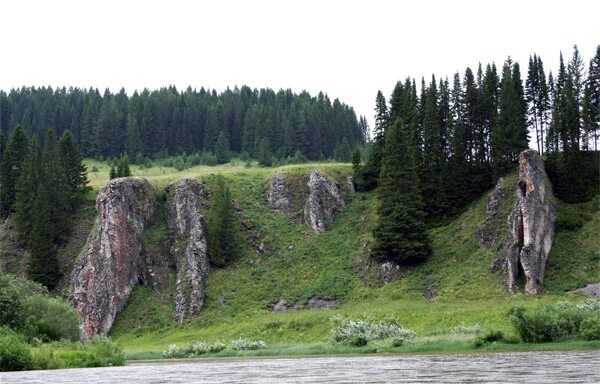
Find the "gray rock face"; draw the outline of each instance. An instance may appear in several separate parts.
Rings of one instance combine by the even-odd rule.
[[[196,316],[202,307],[204,302],[206,280],[208,276],[210,266],[207,251],[207,222],[200,212],[200,207],[208,201],[209,193],[203,185],[192,179],[183,179],[171,185],[166,188],[167,204],[167,225],[173,236],[173,245],[171,251],[176,258],[177,270],[176,295],[175,294],[176,307],[174,317],[177,321],[182,322],[186,316]]]
[[[283,298],[281,298],[273,307],[272,311],[275,312],[284,312],[288,310],[287,301]]]
[[[513,293],[517,291],[517,278],[521,268],[526,278],[525,293],[530,294],[541,294],[546,263],[552,244],[554,236],[554,226],[556,218],[556,209],[550,200],[552,193],[544,168],[544,164],[538,153],[533,150],[526,150],[519,155],[519,177],[516,202],[508,220],[509,234],[507,253],[508,289]]]
[[[144,229],[154,221],[156,201],[154,190],[147,180],[139,178],[118,178],[110,181],[107,186],[101,189],[96,200],[96,207],[99,217],[96,225],[89,238],[81,258],[75,264],[71,280],[73,285],[72,302],[82,317],[84,338],[89,339],[96,335],[106,335],[110,329],[116,316],[124,307],[133,287],[137,285],[143,274],[140,270],[142,247],[140,237]]]
[[[272,178],[267,193],[267,199],[271,207],[275,209],[280,210],[287,213],[291,213],[292,209],[288,196],[289,192],[288,188],[286,184],[284,174],[279,173]]]
[[[320,233],[324,231],[326,225],[331,223],[336,215],[345,205],[344,201],[340,193],[339,186],[335,183],[331,181],[323,174],[318,171],[311,171],[308,182],[309,194],[304,207],[304,222],[312,228],[316,233]]]
[[[323,298],[312,298],[308,301],[307,305],[307,309],[332,309],[336,307],[337,305],[337,301],[333,299]]]
[[[595,283],[597,284],[589,284],[585,287],[576,290],[573,292],[578,292],[588,296],[596,297],[600,297],[600,283]]]

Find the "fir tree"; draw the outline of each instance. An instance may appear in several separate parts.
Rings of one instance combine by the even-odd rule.
[[[425,225],[423,207],[416,170],[415,161],[412,155],[414,151],[410,148],[412,144],[411,135],[402,118],[397,118],[389,128],[386,134],[386,143],[380,180],[379,199],[379,219],[373,234],[375,239],[374,256],[380,260],[390,260],[404,264],[418,263],[429,257],[432,252]]]
[[[216,180],[215,187],[212,193],[211,200],[211,204],[208,215],[208,253],[211,264],[218,267],[224,267],[233,261],[239,255],[239,221],[236,216],[232,203],[230,190],[223,177],[219,175]]]
[[[14,210],[14,205],[16,197],[16,186],[21,174],[24,160],[28,153],[29,144],[27,136],[20,126],[17,125],[11,135],[10,140],[6,146],[2,154],[2,158],[0,162],[0,184],[2,188],[0,188],[0,217],[5,218]]]
[[[66,180],[68,191],[67,201],[71,212],[75,211],[83,199],[86,192],[90,189],[87,185],[87,175],[86,168],[83,164],[83,160],[75,138],[71,131],[67,129],[60,138],[58,145],[60,164]]]
[[[34,202],[38,193],[39,185],[42,181],[41,168],[41,156],[39,147],[35,136],[31,142],[29,153],[25,159],[23,165],[23,170],[17,183],[14,219],[16,233],[19,241],[30,244],[29,240],[31,236],[33,209]]]
[[[223,164],[229,162],[230,156],[229,141],[226,134],[222,131],[221,131],[215,144],[215,154],[216,160],[218,164]]]
[[[267,138],[263,138],[259,143],[257,148],[257,152],[256,156],[258,160],[260,165],[268,167],[272,166],[272,155],[270,149],[270,144]]]

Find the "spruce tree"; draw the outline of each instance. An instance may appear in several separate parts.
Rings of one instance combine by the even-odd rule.
[[[374,233],[375,243],[373,250],[374,257],[379,260],[390,260],[403,264],[412,264],[420,262],[428,258],[432,251],[425,224],[422,198],[420,194],[415,162],[413,155],[414,151],[409,147],[414,144],[411,138],[411,133],[401,118],[397,118],[390,126],[386,135],[386,142],[382,168],[379,182],[380,188],[378,193],[379,203],[378,211],[379,217]]]
[[[4,218],[13,212],[16,196],[16,186],[21,174],[24,160],[28,153],[29,146],[29,142],[25,133],[18,124],[11,134],[10,140],[4,149],[0,163],[0,181],[1,185],[0,192],[0,218]]]
[[[223,177],[219,175],[216,180],[215,186],[212,192],[210,208],[208,214],[208,253],[211,264],[218,267],[223,267],[227,265],[239,255],[239,221],[234,210],[230,190]]]
[[[28,154],[23,163],[23,171],[20,176],[16,189],[16,197],[14,219],[15,228],[18,240],[31,245],[30,240],[31,237],[33,209],[35,199],[38,194],[39,184],[43,181],[41,173],[42,169],[40,149],[37,142],[37,138],[34,137],[31,141],[30,149]]]
[[[268,138],[263,138],[259,143],[257,147],[256,154],[257,159],[260,165],[268,167],[272,166],[272,155],[270,149],[270,144]]]
[[[76,139],[70,130],[66,130],[61,137],[58,144],[58,148],[60,163],[66,180],[68,192],[67,201],[71,212],[75,211],[83,199],[86,192],[90,189],[87,185],[87,175],[86,168],[83,164],[83,160]]]
[[[30,239],[30,258],[27,272],[29,278],[51,289],[55,287],[58,281],[59,275],[59,270],[56,249],[54,242],[54,232],[52,229],[56,223],[52,219],[51,207],[54,203],[43,181],[39,187],[32,209],[32,225]]]
[[[230,154],[229,141],[226,134],[222,131],[218,134],[218,138],[215,144],[215,154],[216,160],[218,164],[223,164],[229,162],[230,158]]]

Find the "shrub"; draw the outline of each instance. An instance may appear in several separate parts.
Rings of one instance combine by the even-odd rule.
[[[226,349],[226,345],[225,344],[220,342],[215,342],[217,343],[210,344],[208,347],[208,352],[213,353],[217,353],[222,351]]]
[[[230,345],[232,349],[237,351],[242,350],[253,350],[266,349],[268,345],[263,341],[258,340],[258,341],[241,338],[233,340]]]
[[[16,334],[5,329],[0,332],[0,371],[9,371],[30,370],[35,368],[35,363],[29,347]]]
[[[588,340],[600,340],[600,317],[588,317],[581,322],[579,331],[582,338]]]
[[[79,326],[80,322],[79,317],[74,309],[68,303],[63,300],[40,295],[34,295],[29,298],[26,303],[29,319],[32,328],[30,332],[35,332],[32,336],[36,336],[46,341],[65,339],[73,341],[79,340],[80,334]]]
[[[358,346],[362,346],[373,340],[396,339],[403,339],[402,343],[414,336],[414,333],[404,328],[394,319],[388,319],[381,321],[355,320],[349,319],[340,320],[336,319],[333,320],[339,324],[331,329],[331,339],[335,342],[348,345]]]
[[[486,344],[498,342],[506,342],[507,338],[503,332],[498,330],[492,330],[476,339],[474,345],[475,348],[479,348]]]
[[[116,343],[104,338],[96,338],[91,341],[84,343],[76,343],[76,347],[73,351],[69,351],[64,357],[66,367],[73,368],[94,367],[117,366],[123,365],[125,361],[125,356],[122,350]]]
[[[186,350],[180,347],[175,344],[172,344],[168,346],[167,350],[162,353],[164,358],[181,358],[186,356]]]
[[[525,342],[535,343],[556,341],[572,337],[582,337],[581,330],[581,325],[583,321],[589,318],[598,318],[600,311],[600,301],[592,299],[576,306],[568,303],[560,302],[556,304],[547,306],[539,310],[535,310],[527,311],[520,307],[513,307],[509,313],[510,319],[521,339]],[[585,327],[589,326],[593,326],[588,321]]]

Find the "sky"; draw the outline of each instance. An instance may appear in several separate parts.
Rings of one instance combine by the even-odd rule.
[[[587,64],[600,42],[600,1],[590,0],[548,1],[527,0],[477,1],[399,1],[365,0],[238,1],[226,0],[197,1],[167,0],[160,1],[108,0],[49,1],[15,0],[0,2],[0,88],[6,91],[20,86],[71,86],[117,90],[123,87],[129,94],[138,89],[175,85],[178,89],[206,87],[219,91],[236,85],[291,89],[296,92],[306,90],[312,94],[322,91],[354,107],[357,115],[365,115],[372,126],[374,102],[378,89],[389,97],[396,82],[407,77],[430,79],[433,72],[438,79],[478,65],[494,62],[500,67],[509,55],[521,64],[524,79],[529,55],[536,52],[543,59],[546,70],[557,69],[560,50],[568,61],[575,43]]]

